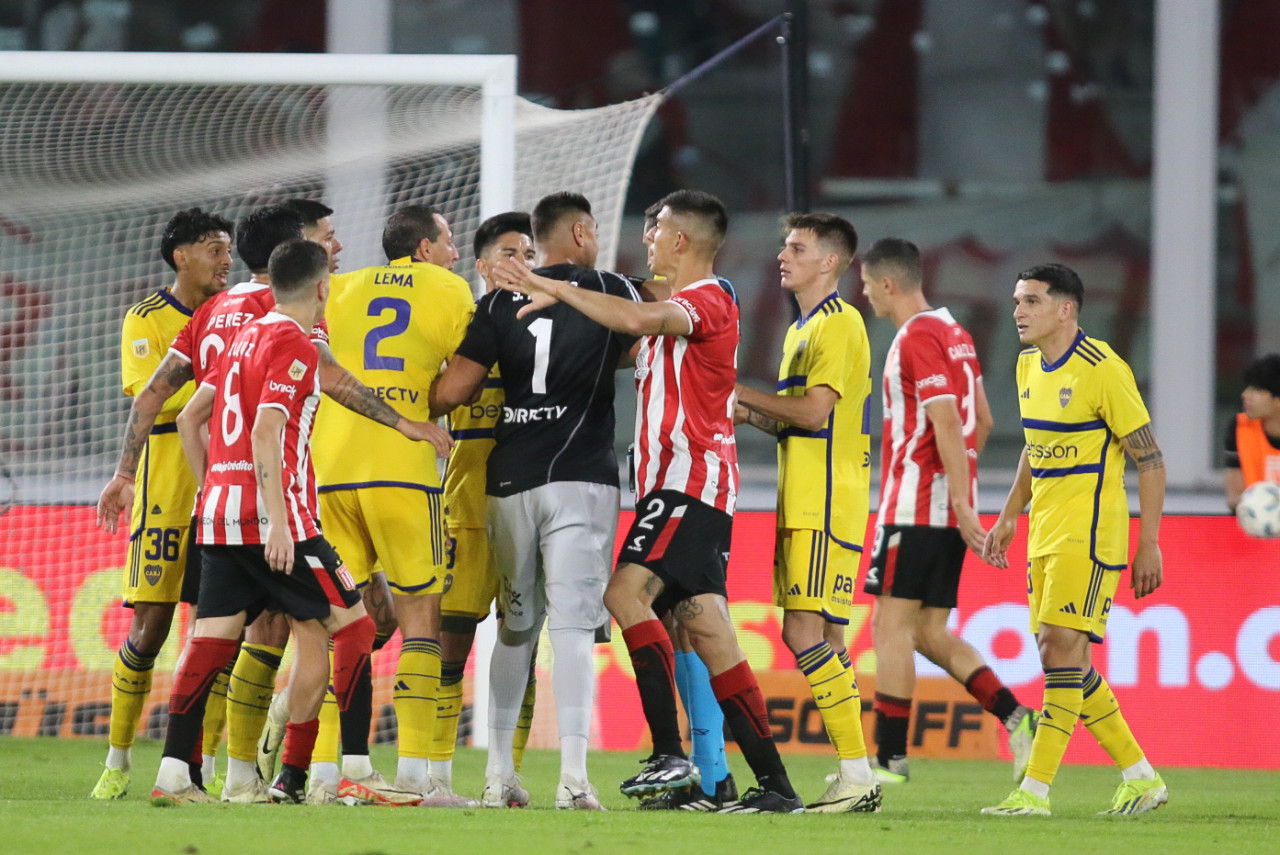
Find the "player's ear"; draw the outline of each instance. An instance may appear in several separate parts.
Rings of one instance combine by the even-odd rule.
[[[431,240],[425,237],[420,240],[415,253],[412,259],[413,261],[426,262],[430,259]]]

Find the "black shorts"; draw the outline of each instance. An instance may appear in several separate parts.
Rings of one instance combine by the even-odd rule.
[[[278,609],[299,620],[321,619],[329,616],[331,607],[350,608],[360,601],[359,590],[334,549],[323,537],[316,537],[295,544],[294,564],[291,573],[274,572],[267,563],[262,545],[203,545],[201,584],[196,618],[226,617],[245,611],[250,621],[265,609]]]
[[[732,520],[730,515],[678,491],[660,490],[648,494],[637,503],[635,517],[619,553],[618,564],[634,563],[645,567],[663,582],[664,589],[653,604],[654,611],[661,616],[678,602],[693,596],[710,593],[726,596],[727,565],[730,551]]]
[[[925,607],[955,609],[961,571],[965,556],[966,545],[958,529],[921,526],[889,526],[877,526],[870,564],[863,588],[864,592],[876,596],[888,595],[897,598],[921,601]]]
[[[193,516],[188,531],[187,556],[180,596],[180,601],[192,605],[197,605],[200,586],[201,570],[201,547],[197,542],[197,518]]]

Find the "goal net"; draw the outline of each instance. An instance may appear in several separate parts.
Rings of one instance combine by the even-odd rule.
[[[507,210],[530,210],[540,196],[560,189],[581,192],[591,200],[600,225],[601,267],[613,265],[625,193],[641,135],[661,96],[585,111],[551,110],[515,96],[515,61],[511,57],[0,53],[0,351],[0,734],[95,735],[106,733],[111,664],[128,625],[129,613],[119,607],[127,533],[112,537],[95,530],[93,502],[112,472],[130,400],[120,393],[120,324],[127,307],[173,282],[157,250],[164,224],[175,211],[196,205],[235,221],[260,205],[290,197],[312,197],[334,208],[343,271],[384,262],[379,241],[384,218],[401,204],[436,204],[450,219],[461,258],[454,271],[475,281],[470,239],[482,218]],[[176,623],[161,660],[142,725],[158,733],[182,630]],[[232,283],[249,275],[238,261]]]

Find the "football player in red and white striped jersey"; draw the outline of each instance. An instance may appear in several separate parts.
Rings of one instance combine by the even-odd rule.
[[[681,190],[666,196],[651,233],[651,270],[670,284],[672,297],[659,302],[637,303],[542,277],[513,262],[502,262],[497,272],[499,286],[531,295],[529,312],[559,299],[614,331],[644,337],[637,358],[637,512],[605,594],[605,603],[621,628],[633,663],[655,750],[642,772],[622,783],[623,794],[641,796],[689,785],[697,772],[683,750],[677,718],[673,647],[658,615],[672,609],[711,675],[712,687],[737,742],[760,783],[723,812],[803,812],[803,804],[791,786],[773,740],[762,695],[728,618],[725,583],[738,476],[732,421],[739,314],[728,289],[714,276],[714,261],[727,232],[727,215],[719,199],[702,192]]]
[[[872,626],[877,659],[876,695],[877,771],[885,782],[907,780],[906,734],[915,682],[914,653],[918,651],[961,683],[1009,731],[1016,776],[1020,778],[1029,758],[1036,713],[1019,702],[973,647],[950,631],[946,621],[955,606],[966,546],[981,555],[986,534],[977,515],[977,458],[993,424],[973,340],[945,308],[932,309],[923,294],[920,252],[910,241],[890,237],[874,243],[861,258],[864,290],[877,316],[890,318],[898,329],[885,362],[883,387],[884,431],[882,439],[881,496],[873,553],[863,590],[877,597]]]
[[[375,630],[352,579],[319,531],[308,440],[319,400],[318,353],[307,332],[321,318],[328,291],[328,258],[323,246],[296,238],[277,246],[268,264],[277,309],[241,329],[193,399],[192,413],[202,412],[210,395],[214,398],[208,450],[201,435],[202,420],[179,416],[179,430],[190,462],[202,475],[202,502],[197,521],[203,568],[195,631],[174,681],[164,755],[152,799],[169,803],[208,801],[210,797],[192,785],[187,762],[195,748],[204,702],[214,675],[230,662],[247,618],[275,603],[288,615],[296,641],[296,660],[291,680],[291,716],[284,744],[284,769],[268,791],[271,800],[301,802],[321,703],[329,673],[327,649],[330,634],[334,643],[333,683],[342,708],[365,708],[364,725],[368,729],[367,697],[353,700],[353,688],[364,685]]]

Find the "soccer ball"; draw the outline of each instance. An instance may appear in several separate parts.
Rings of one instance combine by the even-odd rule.
[[[1236,509],[1239,526],[1250,536],[1261,538],[1269,538],[1280,537],[1280,484],[1263,480],[1252,485],[1244,491]]]

